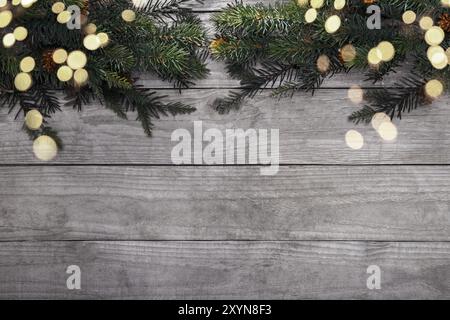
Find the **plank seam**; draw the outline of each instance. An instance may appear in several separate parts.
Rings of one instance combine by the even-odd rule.
[[[89,242],[93,243],[98,242],[140,242],[144,243],[148,242],[161,243],[167,242],[168,243],[182,242],[187,243],[187,242],[222,243],[230,242],[232,243],[243,242],[266,243],[311,243],[315,242],[332,243],[334,242],[341,243],[408,243],[412,244],[417,243],[440,243],[445,244],[450,243],[450,240],[369,240],[364,240],[356,239],[358,240],[346,239],[321,239],[299,240],[266,240],[244,239],[219,239],[215,240],[195,239],[180,240],[174,239],[63,239],[59,240],[55,239],[48,239],[46,240],[0,240],[0,243],[52,243],[59,242],[63,243],[78,242]]]
[[[270,167],[270,165],[258,164],[234,164],[226,165],[228,164],[220,165],[184,165],[164,164],[122,163],[113,164],[103,163],[105,164],[97,163],[79,163],[81,164],[73,163],[53,163],[51,164],[47,163],[39,164],[35,163],[25,164],[19,164],[6,163],[0,164],[0,168],[15,168],[38,167],[166,167],[189,168],[231,168],[250,167],[248,168]],[[296,164],[291,164],[286,163],[278,165],[281,167],[389,167],[446,167],[450,166],[450,163],[412,163],[408,164],[394,163],[378,163],[346,164],[334,164],[328,163],[318,164],[314,163]]]

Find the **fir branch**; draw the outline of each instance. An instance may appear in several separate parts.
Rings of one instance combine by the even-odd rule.
[[[424,92],[424,86],[427,81],[418,75],[414,74],[401,80],[400,83],[401,87],[397,88],[384,88],[371,91],[367,94],[365,98],[368,102],[362,109],[352,114],[349,118],[349,120],[357,124],[361,122],[368,124],[376,113],[383,112],[392,118],[396,117],[400,119],[402,118],[403,113],[408,112],[408,113],[422,105],[429,103],[429,101]]]

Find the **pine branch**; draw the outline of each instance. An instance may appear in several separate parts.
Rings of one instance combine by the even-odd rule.
[[[413,75],[400,81],[402,87],[389,89],[385,88],[371,91],[365,97],[368,102],[362,109],[352,114],[349,118],[349,120],[357,124],[361,122],[364,123],[369,123],[376,113],[383,112],[392,118],[396,117],[400,119],[402,118],[403,113],[408,112],[408,113],[429,102],[424,92],[424,86],[427,81],[417,75]]]

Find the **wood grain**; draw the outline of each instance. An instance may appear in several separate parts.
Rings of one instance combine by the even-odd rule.
[[[19,243],[4,243],[0,247],[0,298],[79,299],[254,299],[450,299],[450,243],[375,243],[353,242],[132,242],[23,242]],[[71,291],[66,289],[66,267],[73,264],[79,265],[82,273],[81,291]],[[369,265],[378,265],[381,269],[381,290],[369,290],[366,286],[368,275],[366,271]]]
[[[354,126],[345,119],[358,107],[349,102],[346,89],[354,85],[372,88],[363,75],[355,72],[328,79],[314,97],[299,93],[292,99],[275,100],[267,91],[246,103],[240,111],[221,116],[211,109],[212,101],[241,85],[228,76],[222,63],[209,60],[210,76],[179,96],[170,83],[164,83],[148,74],[140,74],[140,84],[168,95],[170,100],[184,100],[199,108],[195,114],[157,120],[153,139],[146,138],[137,122],[120,120],[101,106],[93,104],[79,114],[69,109],[57,115],[51,122],[65,142],[65,150],[50,164],[35,161],[28,137],[21,130],[23,119],[15,121],[1,109],[0,121],[0,298],[13,299],[107,299],[450,299],[450,171],[449,100],[447,96],[429,107],[422,108],[398,123],[399,137],[392,143],[383,142],[370,126]],[[202,167],[174,167],[170,158],[172,147],[170,136],[175,129],[184,128],[192,133],[195,120],[202,120],[204,128],[280,129],[280,150],[283,166],[275,177],[262,177],[257,166]],[[196,11],[213,37],[214,32],[209,20],[212,13],[225,7],[230,0],[205,0],[203,4],[192,2],[188,5]],[[74,263],[82,268],[82,291],[69,291],[66,287],[66,267]],[[344,144],[344,134],[355,127],[364,135],[365,143],[363,150],[353,151]],[[382,290],[366,289],[367,267],[374,264],[382,269]],[[394,86],[405,70],[400,71],[379,85]],[[269,0],[244,0],[248,4],[277,2]]]
[[[196,168],[176,167],[22,167],[0,168],[0,239],[4,241],[29,240],[285,240],[450,241],[450,218],[448,214],[450,205],[450,172],[447,167],[405,166],[349,167],[296,166],[281,168],[278,175],[271,177],[261,177],[257,167],[200,167]]]
[[[155,122],[154,134],[151,139],[145,136],[139,122],[134,121],[135,116],[131,115],[128,121],[118,119],[115,114],[101,106],[93,105],[78,113],[69,108],[56,115],[50,124],[59,131],[66,147],[52,163],[67,164],[172,164],[171,155],[172,148],[178,143],[171,142],[171,135],[174,130],[184,128],[193,133],[193,121],[203,121],[204,130],[216,128],[222,131],[235,128],[280,129],[280,162],[287,164],[450,164],[450,124],[448,120],[450,116],[449,98],[445,97],[404,117],[403,121],[396,121],[399,132],[397,140],[393,142],[384,142],[370,125],[355,125],[347,121],[347,116],[359,108],[348,100],[346,90],[321,90],[314,96],[307,94],[299,94],[293,97],[279,100],[271,97],[267,92],[247,101],[240,111],[224,115],[218,114],[211,106],[216,98],[227,94],[228,90],[188,90],[180,97],[176,91],[164,91],[169,95],[169,99],[177,100],[181,99],[197,107],[198,111],[191,115],[163,118]],[[34,158],[32,151],[32,143],[22,130],[23,118],[16,121],[2,109],[0,116],[1,153],[0,164],[43,164]],[[354,151],[345,145],[345,133],[352,128],[361,132],[365,139],[365,146],[360,150]]]

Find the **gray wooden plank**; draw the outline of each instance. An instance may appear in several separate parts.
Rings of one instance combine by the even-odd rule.
[[[450,299],[450,243],[384,243],[342,242],[48,242],[22,242],[18,243],[3,243],[0,247],[0,298],[30,299],[47,299],[199,299]],[[66,287],[66,268],[70,265],[78,265],[81,269],[81,290],[70,291]],[[369,276],[366,272],[369,265],[378,265],[381,269],[381,290],[369,290],[365,284]]]
[[[359,240],[420,241],[450,241],[450,171],[447,166],[360,166],[342,167],[304,166],[282,167],[278,175],[270,177],[262,176],[256,167],[78,167],[24,167],[0,168],[0,241],[35,240],[291,240]]]
[[[52,163],[71,164],[84,164],[88,163],[105,164],[172,164],[171,152],[176,143],[171,141],[171,136],[174,130],[183,128],[193,133],[193,121],[203,121],[204,130],[216,128],[222,131],[235,128],[280,129],[280,162],[286,164],[446,164],[450,163],[450,110],[448,97],[444,97],[430,106],[423,107],[404,117],[403,121],[396,121],[399,133],[395,142],[384,142],[370,125],[355,125],[347,121],[347,116],[359,108],[348,100],[346,90],[330,90],[318,91],[314,97],[309,94],[298,94],[293,97],[280,100],[270,97],[270,93],[266,92],[246,102],[241,110],[227,115],[220,115],[210,107],[217,96],[225,96],[228,90],[188,90],[181,96],[175,91],[161,91],[174,100],[182,100],[197,107],[198,111],[191,115],[164,118],[156,121],[153,138],[146,137],[139,123],[134,121],[135,115],[131,115],[128,121],[118,119],[112,112],[97,105],[88,106],[81,114],[68,108],[54,117],[50,124],[59,131],[65,143],[65,148]],[[0,114],[0,127],[1,145],[0,164],[41,164],[32,154],[32,143],[22,130],[23,118],[14,122],[13,115],[6,115],[4,108]],[[345,133],[352,128],[361,132],[365,139],[365,146],[360,150],[351,150],[344,142]]]

